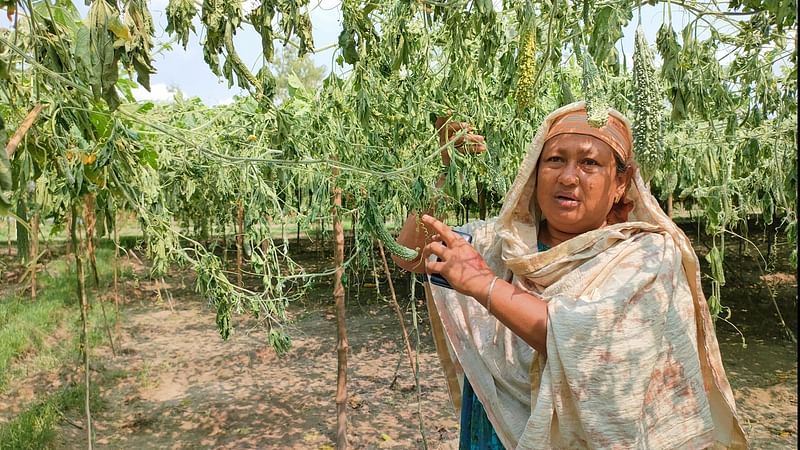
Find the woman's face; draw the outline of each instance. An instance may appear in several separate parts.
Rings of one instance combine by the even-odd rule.
[[[612,148],[602,141],[591,136],[578,134],[562,134],[552,138],[545,143],[539,159],[536,194],[537,202],[548,225],[552,231],[570,234],[579,234],[604,226],[609,212],[616,196],[621,196],[625,189],[625,175],[617,175],[616,164]]]

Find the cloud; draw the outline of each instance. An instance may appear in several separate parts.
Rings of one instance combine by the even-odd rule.
[[[223,99],[218,102],[217,105],[228,105],[234,103],[234,99],[233,97],[230,97]]]
[[[175,93],[177,92],[177,88],[163,83],[152,84],[150,92],[142,87],[138,87],[132,90],[132,94],[137,101],[146,101],[165,102],[169,103],[173,102]]]

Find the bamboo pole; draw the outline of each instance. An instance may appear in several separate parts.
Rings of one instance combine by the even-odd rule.
[[[119,283],[119,266],[120,262],[119,253],[120,244],[118,228],[119,224],[116,210],[114,210],[113,233],[113,237],[115,246],[113,270],[113,291],[115,307],[115,316],[117,320],[115,322],[115,334],[119,333],[121,324],[120,319],[120,306]]]
[[[344,273],[344,236],[342,224],[339,215],[339,210],[342,204],[342,193],[341,188],[335,186],[333,196],[333,204],[332,213],[334,233],[334,260],[336,267],[334,278],[334,287],[333,294],[336,308],[337,324],[337,390],[336,394],[337,416],[337,450],[343,450],[347,449],[347,419],[346,415],[347,401],[347,355],[349,348],[345,317],[345,294],[342,282],[342,277]],[[339,172],[334,171],[334,181]]]
[[[227,269],[228,250],[227,231],[226,233],[227,224],[227,220],[223,219],[221,222],[222,232],[223,252],[223,256],[222,260],[224,265]]]
[[[113,235],[115,251],[114,255],[113,278],[113,290],[117,317],[119,314],[119,292],[118,288],[119,284],[119,249],[120,241],[119,243],[118,225],[117,214],[115,210],[114,212]]]
[[[99,288],[99,278],[96,259],[96,228],[97,218],[95,208],[95,195],[91,193],[86,195],[84,216],[85,226],[85,236],[86,246],[96,288]],[[102,315],[103,315],[104,325],[112,350],[112,354],[116,357],[116,350],[112,334],[108,322],[105,306],[103,299],[99,299]]]
[[[378,241],[380,253],[388,283],[393,305],[398,316],[400,323],[407,354],[415,384],[418,409],[420,435],[422,439],[423,448],[427,449],[427,441],[424,430],[423,417],[421,413],[421,407],[422,403],[421,394],[421,387],[419,381],[419,369],[418,358],[415,358],[412,352],[408,335],[403,318],[401,310],[397,301],[393,283],[382,243]],[[395,371],[395,376],[390,386],[396,381],[400,361],[398,361],[398,365]],[[416,318],[415,320],[415,328],[417,336],[417,340],[419,340],[419,333],[416,329]]]
[[[297,211],[295,216],[297,221],[296,226],[296,238],[295,243],[299,246],[301,229],[300,226],[300,222],[299,211],[301,210],[302,202],[302,191],[299,186],[296,188],[297,194]]]
[[[237,210],[236,227],[237,225],[235,244],[236,242],[236,256],[237,278],[237,285],[242,288],[243,284],[242,272],[243,264],[243,255],[244,233],[244,210],[242,201],[240,199],[237,203]]]
[[[398,317],[400,324],[404,343],[408,357],[411,371],[416,378],[417,369],[414,363],[414,358],[404,321],[402,312],[398,303],[390,272],[382,243],[378,240],[379,249],[385,274],[387,278],[387,282],[389,289],[393,307]]]
[[[37,104],[25,117],[12,137],[8,142],[5,149],[9,160],[12,158],[15,151],[30,128],[40,113],[44,106],[43,104]]]
[[[85,209],[84,213],[86,240],[86,246],[95,284],[95,287],[99,287],[99,279],[96,260],[96,241],[95,237],[96,233],[96,225],[95,198],[94,194],[90,193],[85,196]]]
[[[39,242],[38,238],[39,228],[39,213],[37,211],[32,215],[30,224],[31,230],[31,269],[30,267],[31,275],[31,297],[32,301],[36,299],[37,291],[36,279],[39,254]]]
[[[65,218],[67,235],[72,237],[72,232],[73,224],[72,215],[71,211],[67,213]],[[66,250],[67,254],[74,253],[74,248],[73,243],[71,239],[68,239],[66,243]]]
[[[89,306],[85,288],[83,263],[78,239],[77,226],[78,213],[74,202],[71,207],[72,213],[71,239],[75,253],[77,281],[77,292],[80,303],[81,319],[82,324],[81,341],[81,350],[84,366],[85,396],[86,432],[87,430],[87,449],[92,450],[93,446],[92,439],[92,428],[90,404],[90,383],[89,360],[88,319],[88,312]]]

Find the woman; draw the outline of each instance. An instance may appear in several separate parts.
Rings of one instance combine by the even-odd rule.
[[[530,146],[497,218],[465,225],[461,230],[473,236],[472,246],[431,215],[409,217],[397,240],[405,246],[424,248],[425,263],[395,261],[407,270],[441,274],[453,289],[428,284],[432,326],[454,405],[461,413],[461,448],[729,448],[746,448],[746,440],[736,414],[734,400],[722,364],[708,308],[701,290],[697,258],[686,236],[661,210],[644,185],[633,162],[631,126],[625,117],[613,110],[606,125],[598,130],[588,125],[583,101],[554,110],[544,121]],[[482,138],[469,134],[465,138],[483,150]]]

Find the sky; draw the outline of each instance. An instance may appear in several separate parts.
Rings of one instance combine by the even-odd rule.
[[[199,96],[205,104],[210,106],[232,102],[234,96],[244,94],[243,90],[235,86],[229,89],[227,81],[214,75],[203,60],[201,41],[204,30],[199,23],[199,18],[194,19],[197,34],[191,34],[186,50],[178,42],[172,42],[169,49],[162,45],[173,40],[165,33],[167,0],[150,0],[150,6],[155,28],[154,66],[157,72],[151,76],[151,92],[141,88],[134,90],[134,96],[139,100],[169,101],[174,95],[175,89],[179,89],[185,97]],[[335,46],[341,27],[340,0],[311,0],[310,11],[315,48],[334,47],[312,55],[315,64],[326,67],[326,74],[334,67]],[[260,37],[250,25],[244,24],[234,38],[236,47],[243,61],[252,68],[262,66]],[[642,24],[649,43],[654,44],[656,33],[664,19],[664,6],[644,5],[642,9]],[[638,22],[636,15],[624,30],[624,37],[616,47],[622,47],[628,60],[628,67],[632,67],[633,41],[634,32]],[[673,22],[679,29],[685,25],[687,18],[678,7],[673,6]],[[89,8],[81,1],[74,1],[84,17]],[[245,13],[255,6],[257,0],[244,0]],[[3,17],[0,21],[0,26],[8,26],[9,22]],[[276,50],[281,47],[281,43],[275,42]],[[500,8],[500,0],[495,0],[496,5]]]
[[[158,72],[151,77],[151,93],[141,88],[133,92],[137,100],[167,100],[172,98],[171,88],[178,87],[185,97],[199,96],[207,106],[232,102],[234,96],[244,94],[243,90],[237,87],[228,88],[227,81],[214,75],[203,60],[201,41],[203,29],[199,24],[199,19],[195,19],[195,28],[199,34],[190,34],[190,39],[186,50],[178,43],[172,43],[172,50],[165,50],[154,56],[153,64]],[[336,43],[341,29],[341,12],[338,6],[340,0],[310,0],[310,11],[315,48],[322,48]],[[242,60],[252,68],[261,66],[261,38],[250,25],[244,24],[234,37],[234,44]],[[170,38],[165,31],[167,21],[166,16],[167,0],[152,0],[150,6],[156,30],[154,43],[169,42]],[[333,64],[334,48],[311,55],[316,65],[325,67],[328,74]],[[276,51],[283,45],[276,41]],[[245,2],[245,10],[249,12],[248,2]]]
[[[173,44],[171,50],[165,50],[155,56],[154,66],[158,72],[151,77],[151,93],[141,88],[133,92],[137,100],[169,100],[173,94],[169,88],[178,87],[185,96],[199,96],[207,106],[232,102],[234,95],[239,95],[244,92],[238,87],[228,88],[227,81],[217,78],[206,65],[202,57],[201,36],[192,34],[186,51],[180,44]],[[315,48],[324,48],[336,43],[341,27],[342,14],[339,5],[341,0],[310,0],[310,10]],[[243,61],[252,67],[261,67],[261,52],[260,37],[250,25],[245,24],[235,37],[235,45]],[[663,6],[644,5],[642,12],[642,24],[649,42],[654,45],[656,33],[663,20]],[[166,42],[171,40],[165,31],[167,0],[153,0],[151,4],[151,12],[154,19],[156,30],[155,42]],[[634,32],[638,22],[635,15],[633,19],[624,31],[624,37],[621,42],[630,67],[632,67],[633,41]],[[335,47],[312,55],[315,64],[325,67],[327,74],[335,64]],[[677,25],[685,21],[677,11],[673,10],[673,22]],[[196,18],[195,27],[198,32],[203,33]],[[283,45],[276,41],[276,49]],[[245,9],[249,11],[246,1]]]

